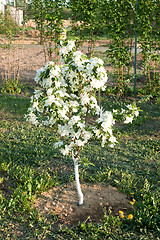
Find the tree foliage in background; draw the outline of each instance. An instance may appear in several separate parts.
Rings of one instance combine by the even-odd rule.
[[[13,35],[19,30],[18,27],[12,18],[10,13],[9,10],[6,10],[5,14],[4,16],[1,12],[0,15],[0,34],[7,35],[7,36],[11,36]]]
[[[143,69],[146,77],[145,83],[150,91],[155,91],[155,89],[159,88],[159,74],[158,70],[159,60],[159,42],[160,16],[159,11],[160,1],[149,0],[145,1],[127,0],[101,0],[97,1],[93,0],[81,1],[80,0],[74,1],[70,0],[70,6],[73,15],[72,19],[73,21],[72,30],[77,38],[81,43],[87,41],[91,43],[87,53],[92,54],[94,49],[93,47],[98,34],[103,32],[110,40],[109,49],[106,54],[110,57],[110,62],[114,67],[118,85],[118,92],[123,93],[128,84],[128,80],[134,76],[130,76],[131,70],[131,64],[133,60],[134,36],[136,30],[138,33],[138,42],[142,49],[142,56],[141,69]],[[138,2],[138,7],[136,10],[136,5]]]
[[[140,77],[146,87],[147,91],[154,93],[158,91],[160,85],[159,74],[159,44],[160,14],[159,12],[160,0],[155,1],[153,0],[142,1],[132,0],[78,0],[71,0],[67,2],[60,0],[53,1],[49,0],[42,1],[38,0],[33,0],[32,5],[34,10],[33,15],[41,34],[41,42],[47,39],[49,46],[47,50],[50,59],[51,59],[53,50],[51,46],[53,41],[57,47],[57,44],[63,28],[62,24],[62,20],[64,17],[64,10],[68,4],[68,9],[72,15],[72,23],[71,29],[68,33],[68,36],[72,36],[77,42],[77,48],[82,47],[83,43],[88,42],[88,55],[92,57],[97,36],[103,33],[109,40],[108,50],[106,54],[109,58],[110,62],[114,68],[114,72],[113,75],[116,80],[118,88],[118,92],[122,94],[127,90],[128,84],[134,77],[131,73],[134,57],[134,42],[135,30],[138,34],[138,42],[142,51],[141,52],[142,61],[140,63],[140,69],[145,78]],[[138,8],[136,8],[137,2],[138,4]]]
[[[107,30],[108,35],[111,40],[109,45],[109,49],[107,53],[110,57],[111,62],[115,67],[117,74],[118,86],[119,92],[123,92],[124,90],[125,80],[125,76],[129,75],[130,70],[131,56],[131,52],[132,42],[131,44],[133,33],[133,21],[134,17],[133,6],[133,1],[124,0],[114,1],[116,0],[111,0],[109,1],[105,0],[102,5],[102,9],[104,12],[103,16],[106,30]]]
[[[99,0],[86,0],[78,1],[70,0],[70,7],[72,11],[72,29],[74,33],[75,37],[77,37],[79,41],[79,43],[83,43],[84,41],[88,41],[88,55],[91,56],[93,52],[94,48],[94,44],[100,27],[100,16],[99,12],[100,6],[99,8],[101,1]]]
[[[158,70],[160,58],[159,57],[160,43],[159,39],[160,29],[160,12],[159,14],[160,1],[146,0],[148,1],[143,0],[139,2],[138,11],[137,9],[138,23],[139,41],[142,51],[141,50],[142,60],[142,68],[146,79],[147,89],[151,92],[157,90],[159,90],[160,84],[159,74]]]
[[[57,45],[60,39],[61,34],[63,30],[62,17],[62,13],[63,9],[62,8],[64,4],[64,0],[54,0],[56,1],[48,0],[43,0],[45,1],[39,0],[33,0],[30,6],[32,10],[33,17],[37,25],[37,29],[39,30],[40,34],[40,43],[44,45],[44,49],[48,56],[49,60],[52,60],[52,54],[55,49],[56,54],[57,52]],[[58,57],[54,60],[58,61]],[[53,48],[53,44],[54,42],[54,46]]]

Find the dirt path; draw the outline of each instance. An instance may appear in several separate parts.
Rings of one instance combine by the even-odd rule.
[[[11,73],[12,79],[15,71],[15,75],[18,71],[18,67],[19,69],[20,82],[25,83],[30,83],[34,78],[37,70],[42,67],[45,63],[45,58],[43,48],[41,45],[17,45],[12,47],[12,49],[4,48],[0,49],[1,73],[1,79],[7,75]]]
[[[6,77],[10,78],[10,74],[13,79],[15,73],[16,74],[19,70],[20,82],[23,83],[33,83],[33,80],[35,76],[37,70],[42,67],[45,63],[45,56],[43,48],[43,46],[38,44],[38,40],[28,38],[21,40],[18,39],[13,42],[14,43],[11,47],[7,47],[8,42],[1,39],[0,38],[0,43],[2,47],[0,49],[0,84],[3,77],[4,80]],[[96,43],[96,50],[104,52],[107,48],[105,45],[107,42],[103,40]],[[85,44],[82,50],[85,54],[87,51],[87,44]],[[53,61],[54,59],[54,54],[53,56]]]

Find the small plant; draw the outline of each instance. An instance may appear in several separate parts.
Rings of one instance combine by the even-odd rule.
[[[47,57],[49,61],[52,61],[53,56],[52,56],[54,51],[55,55],[55,63],[59,62],[58,43],[60,39],[61,35],[63,31],[62,12],[63,10],[63,1],[54,1],[48,0],[50,1],[33,0],[31,4],[29,4],[29,10],[31,7],[32,11],[33,17],[37,25],[37,29],[39,30],[40,34],[39,33],[40,40],[40,44],[43,44],[43,48],[45,56],[45,62],[47,62]]]
[[[21,89],[19,85],[19,81],[20,63],[20,51],[19,47],[17,48],[14,46],[13,48],[12,41],[12,36],[11,36],[6,39],[10,42],[9,43],[6,51],[8,51],[8,57],[5,58],[1,57],[1,67],[0,65],[1,71],[2,81],[3,83],[1,88],[1,92],[5,94],[7,93],[12,94],[19,94],[21,91]],[[17,53],[18,51],[18,55]]]
[[[160,203],[159,192],[154,190],[153,191],[151,184],[147,181],[149,180],[145,179],[144,185],[142,189],[139,191],[137,195],[138,201],[135,205],[134,212],[133,211],[134,217],[134,225],[143,231],[145,231],[150,229],[154,229],[160,231],[159,227],[160,217]]]
[[[5,12],[5,14],[4,16],[1,12],[0,15],[0,34],[9,36],[14,35],[14,34],[19,32],[19,27],[17,26],[10,13],[10,10],[7,9]]]
[[[13,79],[9,80],[8,80],[2,85],[1,92],[4,94],[8,93],[11,94],[19,94],[21,92],[21,88],[19,86],[18,82]]]
[[[74,41],[68,41],[64,42],[60,41],[60,48],[61,66],[54,65],[54,63],[50,62],[38,71],[35,78],[36,82],[40,84],[44,91],[36,90],[34,96],[32,96],[31,101],[32,106],[29,108],[29,112],[26,117],[32,124],[36,125],[53,127],[60,137],[59,141],[55,143],[54,147],[59,149],[63,155],[70,155],[72,158],[74,163],[76,186],[79,198],[79,205],[83,204],[83,194],[80,187],[78,167],[80,153],[84,146],[93,138],[102,142],[102,148],[107,142],[111,148],[115,146],[116,139],[113,135],[113,126],[116,120],[122,119],[126,124],[132,122],[135,116],[137,117],[139,113],[135,105],[127,105],[125,109],[106,111],[99,107],[95,95],[98,90],[106,90],[107,75],[103,65],[103,60],[96,58],[89,58],[84,55],[80,51],[76,51]]]

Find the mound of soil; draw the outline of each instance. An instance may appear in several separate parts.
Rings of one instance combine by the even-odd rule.
[[[54,218],[53,228],[56,230],[59,228],[59,223],[63,226],[67,226],[76,225],[80,222],[84,221],[88,218],[88,222],[99,222],[104,216],[104,211],[111,210],[113,215],[119,215],[119,209],[125,212],[129,212],[132,208],[132,207],[125,195],[120,192],[114,187],[110,185],[106,186],[101,184],[81,184],[82,189],[84,196],[84,204],[78,207],[78,198],[74,183],[70,185],[65,185],[62,187],[55,187],[45,192],[41,193],[37,198],[35,202],[35,206],[41,215],[46,217],[49,222]],[[54,219],[56,215],[56,220]]]

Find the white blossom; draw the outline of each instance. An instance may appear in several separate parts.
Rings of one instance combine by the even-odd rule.
[[[51,96],[53,91],[53,88],[49,88],[46,93],[47,93],[48,96]]]
[[[34,97],[35,99],[39,99],[43,94],[41,90],[35,90],[34,93]],[[33,98],[32,97],[32,99],[33,99]]]
[[[92,138],[93,134],[91,132],[87,131],[86,130],[83,136],[84,141],[87,142],[88,142],[89,139]]]
[[[127,123],[132,123],[133,119],[133,116],[126,116],[126,118],[124,122],[124,123],[129,124]]]
[[[66,46],[65,46],[61,47],[61,48],[59,52],[60,52],[60,55],[64,54],[62,55],[64,55],[68,54],[68,50],[67,50]]]
[[[80,95],[81,99],[81,102],[83,106],[89,103],[90,99],[87,93],[86,92]]]
[[[55,87],[58,89],[60,86],[61,82],[59,81],[55,81]]]
[[[107,135],[103,135],[102,137],[102,141],[101,145],[103,148],[105,144],[107,139]]]
[[[94,134],[95,132],[96,137],[100,137],[101,132],[100,129],[93,129]]]
[[[52,81],[51,77],[47,78],[44,78],[42,84],[43,87],[46,88],[50,88],[52,85]]]
[[[75,62],[76,62],[80,61],[82,54],[82,52],[80,51],[76,51],[75,53],[74,51],[73,57],[75,58]]]
[[[48,99],[45,100],[45,102],[44,106],[50,106],[56,99],[54,95],[50,95],[49,94]]]
[[[67,108],[59,109],[58,110],[58,115],[59,113],[61,117],[67,120],[69,119],[67,115],[68,111],[69,110],[67,106],[65,107]]]
[[[105,81],[97,80],[96,78],[92,78],[91,85],[93,88],[99,89],[103,87],[105,83]]]
[[[118,111],[114,109],[113,110],[112,109],[113,113],[117,113]]]
[[[44,70],[44,68],[40,68],[42,69],[37,70],[36,75],[34,79],[38,84],[39,80],[41,74]]]
[[[72,50],[75,46],[75,42],[73,41],[68,41],[68,43],[67,48],[68,52]]]
[[[62,147],[61,152],[63,155],[68,155],[70,153],[71,149],[71,147],[66,145],[65,146],[64,150]]]
[[[80,140],[76,140],[75,143],[77,146],[82,147],[84,146],[85,142],[79,139]]]
[[[63,142],[61,141],[57,142],[54,144],[55,149],[56,148],[61,147],[63,144]]]
[[[57,65],[53,62],[48,62],[45,66],[38,70],[35,77],[35,81],[40,84],[43,91],[39,90],[35,90],[34,95],[31,99],[31,106],[28,110],[29,112],[26,118],[33,124],[42,126],[42,125],[55,127],[62,140],[54,144],[55,149],[58,147],[63,155],[68,155],[74,153],[74,156],[80,152],[77,149],[84,147],[93,136],[102,141],[102,148],[108,141],[110,147],[114,147],[117,141],[113,134],[113,125],[115,124],[115,120],[113,117],[112,112],[106,111],[99,107],[95,95],[95,93],[98,89],[105,90],[108,77],[101,59],[95,57],[89,59],[80,51],[76,51],[74,41],[70,41],[66,42],[60,41],[60,45],[59,49],[61,61],[61,65]],[[138,116],[139,112],[135,105],[128,104],[125,109],[118,110],[113,110],[114,116],[121,115],[125,118],[124,123],[132,122],[134,118]],[[88,117],[89,119],[92,113],[96,120],[97,119],[93,125],[89,126]]]
[[[30,112],[27,117],[28,121],[32,123],[34,125],[38,125],[38,123],[37,116],[32,112]]]
[[[51,69],[50,71],[51,77],[59,77],[61,69],[56,65],[52,68]]]
[[[70,132],[69,126],[67,125],[58,125],[58,134],[59,132],[60,136],[64,137],[62,136],[69,136]]]
[[[139,111],[137,109],[134,113],[134,114],[137,118],[139,114]]]
[[[77,125],[80,129],[84,129],[85,127],[85,123],[79,122],[78,121]]]
[[[130,104],[129,104],[125,106],[127,107],[127,108],[131,110],[133,109],[133,106]]]
[[[69,125],[73,125],[80,121],[81,119],[79,115],[78,116],[74,116],[70,119],[68,123]]]
[[[112,135],[111,136],[109,139],[109,140],[111,143],[109,146],[113,148],[115,146],[115,142],[116,144],[117,142],[116,138]]]

